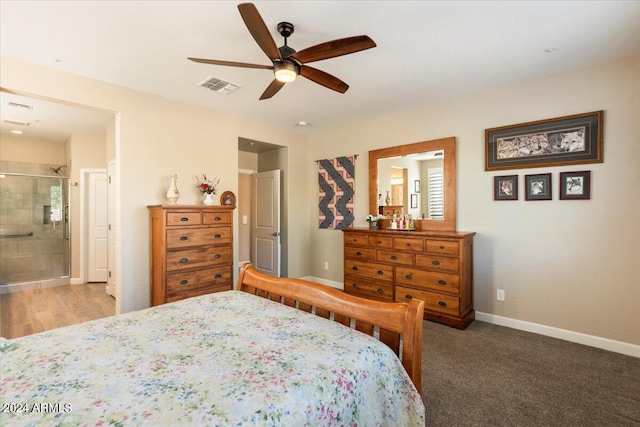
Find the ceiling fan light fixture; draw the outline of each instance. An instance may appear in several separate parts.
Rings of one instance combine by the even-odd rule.
[[[296,78],[298,74],[298,69],[293,63],[289,62],[281,62],[274,65],[274,70],[275,78],[279,81],[285,83],[293,82]]]

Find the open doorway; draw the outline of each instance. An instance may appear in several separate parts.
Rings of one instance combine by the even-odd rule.
[[[88,168],[99,168],[106,171],[109,152],[115,153],[115,114],[0,91],[3,115],[11,116],[11,120],[3,120],[0,126],[0,175],[25,177],[36,182],[28,188],[36,189],[34,195],[27,200],[23,194],[22,212],[12,217],[21,219],[13,225],[3,221],[0,233],[0,243],[4,249],[11,247],[12,251],[2,250],[2,265],[11,267],[0,270],[0,288],[3,334],[9,329],[15,333],[26,335],[103,316],[115,314],[115,300],[106,293],[105,283],[88,286],[83,274],[82,259],[87,259],[87,246],[82,247],[81,196],[88,191],[82,184],[82,171]],[[60,233],[62,243],[53,242],[46,245],[53,253],[45,253],[32,244],[37,233],[55,236]],[[50,312],[64,313],[64,323],[39,321],[36,314],[44,310],[36,303],[41,300]],[[6,275],[21,263],[29,264],[31,271],[38,269],[51,274],[46,276]],[[64,299],[46,296],[47,291],[65,294]],[[64,301],[64,307],[52,307],[55,301]],[[14,233],[10,228],[15,226],[25,233]],[[23,313],[19,318],[12,315],[13,311]],[[47,184],[52,179],[64,184]],[[105,192],[103,207],[108,206]],[[16,238],[13,234],[26,234]]]
[[[256,241],[252,226],[256,220],[254,210],[255,200],[252,196],[254,189],[254,174],[271,171],[279,171],[279,189],[280,195],[279,210],[280,214],[279,227],[279,242],[280,246],[279,255],[279,275],[287,277],[288,273],[288,246],[287,213],[288,199],[287,195],[288,181],[288,148],[283,146],[239,137],[238,141],[239,159],[238,216],[239,220],[238,233],[238,244],[239,262],[251,261],[255,263]]]

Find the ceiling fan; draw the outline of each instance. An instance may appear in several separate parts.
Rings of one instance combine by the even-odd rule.
[[[308,63],[349,54],[375,47],[375,42],[365,35],[344,38],[322,43],[297,52],[287,45],[287,39],[294,31],[294,25],[288,22],[282,22],[278,24],[277,30],[284,38],[284,45],[278,48],[267,27],[253,3],[244,3],[238,5],[239,11],[249,31],[259,46],[271,61],[273,65],[265,65],[188,57],[189,60],[200,63],[228,66],[247,68],[268,69],[273,71],[275,78],[261,96],[260,100],[271,98],[287,83],[294,81],[299,74],[316,83],[338,92],[345,93],[349,87],[345,82],[321,70],[305,65]]]

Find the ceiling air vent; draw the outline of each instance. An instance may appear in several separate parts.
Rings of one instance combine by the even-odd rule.
[[[33,106],[27,105],[28,104],[23,104],[12,102],[8,102],[8,106],[11,107],[16,108],[29,110],[33,110]]]
[[[216,92],[224,94],[228,94],[234,91],[240,87],[240,86],[211,76],[202,82],[198,84],[198,86],[206,88]]]
[[[8,119],[3,119],[3,121],[5,124],[23,126],[30,126],[30,122],[21,121]]]

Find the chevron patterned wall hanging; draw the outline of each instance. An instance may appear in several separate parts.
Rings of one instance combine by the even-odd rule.
[[[322,160],[318,160],[319,202],[319,228],[332,228],[336,229],[353,228],[354,216],[355,161],[356,155]]]

